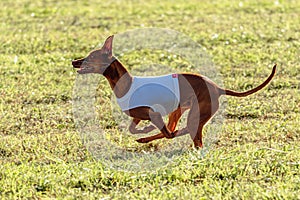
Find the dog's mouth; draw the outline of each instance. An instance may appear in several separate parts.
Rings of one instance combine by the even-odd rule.
[[[74,68],[81,68],[82,65],[84,61],[84,59],[78,59],[80,60],[76,60],[72,61],[72,64]]]
[[[82,74],[93,73],[94,71],[94,67],[81,67],[76,71],[80,74]]]
[[[80,60],[76,60],[72,61],[72,64],[74,68],[79,69],[76,71],[80,74],[88,73],[91,69],[90,69],[87,67],[83,67],[83,65],[84,59],[78,59]]]
[[[109,68],[110,63],[103,63],[102,62],[103,66],[96,67],[96,65],[92,65],[96,63],[89,62],[90,65],[87,64],[89,63],[84,60],[86,59],[80,59],[72,61],[73,68],[79,69],[76,71],[80,74],[93,73],[102,73],[108,66]],[[96,70],[96,68],[100,68],[97,70]],[[99,71],[97,72],[95,71]]]

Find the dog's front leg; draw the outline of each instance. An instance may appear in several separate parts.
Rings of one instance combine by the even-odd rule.
[[[129,132],[133,134],[137,134],[148,133],[155,129],[156,129],[156,127],[152,125],[150,125],[146,127],[145,127],[142,129],[137,129],[136,127],[139,123],[142,120],[135,118],[134,118],[131,123],[129,127]]]
[[[151,136],[143,138],[137,139],[136,141],[140,143],[146,143],[150,142],[154,140],[160,139],[165,137],[163,133],[161,133]],[[174,132],[175,137],[177,137],[185,135],[188,133],[189,133],[189,131],[187,127],[186,126],[185,128],[178,130]]]
[[[165,124],[163,120],[162,115],[158,112],[156,112],[150,111],[149,114],[151,122],[157,127],[166,138],[174,138],[175,136],[173,132],[169,130],[167,126]]]

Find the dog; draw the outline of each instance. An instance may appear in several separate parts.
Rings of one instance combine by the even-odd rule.
[[[119,60],[113,55],[112,51],[113,35],[108,37],[101,48],[90,52],[88,56],[81,59],[73,60],[72,64],[74,68],[78,68],[78,74],[84,74],[93,73],[102,74],[108,81],[112,89],[123,112],[133,118],[128,131],[133,134],[148,133],[157,128],[160,130],[160,133],[152,136],[141,138],[135,141],[142,143],[147,143],[157,139],[166,138],[171,139],[175,137],[181,136],[189,133],[194,143],[194,147],[199,148],[203,147],[202,135],[203,127],[213,116],[217,111],[219,107],[219,96],[226,95],[240,97],[244,97],[254,93],[262,89],[271,81],[275,74],[276,68],[275,64],[269,77],[261,84],[253,89],[243,92],[238,92],[221,88],[212,81],[206,77],[198,74],[186,73],[180,73],[157,77],[135,77],[130,74]],[[186,127],[176,131],[176,126],[183,113],[189,109]],[[137,126],[141,120],[149,120],[152,124],[142,129],[137,129]],[[163,117],[162,116],[168,114],[168,124],[164,124]],[[164,88],[164,82],[168,82],[169,86]]]

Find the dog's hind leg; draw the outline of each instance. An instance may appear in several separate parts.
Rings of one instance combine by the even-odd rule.
[[[204,126],[211,118],[216,112],[218,110],[219,104],[217,100],[216,98],[216,100],[212,98],[212,100],[216,101],[212,101],[209,103],[195,102],[191,109],[188,117],[188,121],[187,126],[189,130],[190,135],[193,140],[195,148],[201,148],[203,147],[202,134],[203,128]],[[209,101],[204,101],[207,102]]]
[[[184,112],[188,109],[190,108],[181,108],[179,107],[178,109],[173,112],[169,114],[169,121],[167,127],[168,127],[170,131],[174,132],[178,123],[179,120]]]

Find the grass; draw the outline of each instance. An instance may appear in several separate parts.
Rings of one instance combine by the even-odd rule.
[[[0,194],[2,199],[22,199],[26,198],[45,199],[51,198],[66,199],[235,199],[300,199],[300,156],[299,142],[300,136],[300,95],[299,88],[300,56],[299,1],[270,1],[266,0],[252,1],[181,1],[90,1],[43,1],[33,2],[28,0],[6,1],[0,1],[1,10],[0,35],[0,80]],[[121,33],[129,30],[144,27],[168,28],[182,32],[203,46],[211,57],[222,75],[225,87],[239,91],[248,89],[260,83],[270,73],[273,63],[278,63],[278,70],[275,78],[270,85],[261,92],[245,98],[227,97],[226,118],[215,147],[204,158],[191,149],[184,154],[173,164],[148,172],[123,172],[108,167],[93,157],[82,142],[74,121],[72,110],[72,93],[76,76],[70,64],[72,59],[84,56],[102,42],[108,35]],[[150,151],[158,147],[163,148],[166,141],[154,143],[153,146],[134,143],[134,139],[118,132],[108,106],[101,111],[100,124],[106,124],[108,134],[116,133],[115,143],[126,141],[125,145],[141,150]],[[166,64],[174,65],[174,60],[159,58],[160,53],[148,54],[142,51],[132,53],[119,58],[130,69],[135,69],[146,61],[140,58],[146,55],[148,60],[157,59]],[[102,79],[98,91],[104,99],[96,99],[100,103],[108,103],[111,92],[106,81]],[[182,67],[188,69],[188,65],[184,61]],[[182,61],[175,59],[177,65]]]

